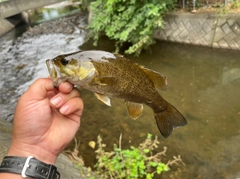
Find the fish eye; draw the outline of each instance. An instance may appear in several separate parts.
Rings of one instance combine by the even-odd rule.
[[[69,60],[67,60],[65,58],[61,59],[62,66],[63,64],[64,66],[68,64]]]

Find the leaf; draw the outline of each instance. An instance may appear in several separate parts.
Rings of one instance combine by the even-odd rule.
[[[143,149],[144,153],[149,153],[151,151],[148,149],[144,149],[144,151]]]
[[[152,137],[152,134],[148,134],[147,137],[149,139],[153,138]]]
[[[150,166],[155,167],[157,166],[157,163],[155,162],[149,162]]]
[[[148,173],[146,177],[146,179],[152,179],[153,175],[152,177],[152,174]]]

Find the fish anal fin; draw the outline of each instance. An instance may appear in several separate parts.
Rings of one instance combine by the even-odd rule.
[[[138,118],[140,116],[141,116],[143,109],[143,105],[141,104],[132,102],[126,101],[126,105],[128,109],[129,114],[134,120]]]
[[[97,98],[105,104],[109,106],[111,106],[111,102],[109,97],[101,94],[95,93],[94,93]]]
[[[163,76],[162,74],[146,68],[142,67],[141,66],[142,70],[146,73],[144,74],[147,74],[153,82],[155,87],[156,88],[162,90],[166,90],[167,88],[167,78],[164,74]]]
[[[95,77],[90,83],[90,85],[102,85],[100,86],[109,85],[114,85],[116,82],[117,81],[115,77]]]
[[[159,113],[155,113],[155,117],[158,128],[160,132],[163,136],[163,137],[167,138],[172,132],[174,128],[186,125],[187,123],[186,119],[183,116],[175,107],[168,103],[167,106],[166,110]]]

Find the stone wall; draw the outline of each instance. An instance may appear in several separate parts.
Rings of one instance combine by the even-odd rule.
[[[195,45],[206,46],[210,47],[240,50],[240,15],[236,14],[230,15],[206,14],[198,14],[182,13],[178,14],[177,12],[173,14],[168,14],[165,18],[165,29],[157,30],[154,35],[156,39],[174,42]]]

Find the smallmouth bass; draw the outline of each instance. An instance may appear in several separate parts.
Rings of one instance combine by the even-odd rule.
[[[90,50],[88,51],[80,51],[70,54],[60,55],[50,60],[46,61],[49,73],[55,86],[58,86],[62,81],[67,81],[79,87],[82,87],[95,93],[96,97],[107,105],[111,107],[110,97],[122,98],[126,101],[126,105],[130,116],[135,119],[139,117],[142,113],[144,104],[152,108],[158,128],[163,137],[167,138],[172,132],[174,128],[186,125],[187,121],[179,111],[172,105],[165,100],[156,89],[166,90],[167,84],[166,76],[152,70],[148,69],[125,58],[119,54],[113,54],[108,52],[95,50]]]

